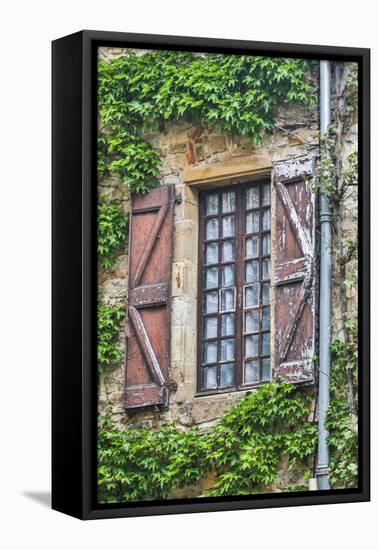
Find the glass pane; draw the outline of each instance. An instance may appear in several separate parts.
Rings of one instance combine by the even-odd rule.
[[[253,332],[257,332],[259,329],[259,309],[255,310],[249,311],[245,313],[245,332],[248,333]]]
[[[217,288],[218,286],[218,268],[216,267],[205,268],[205,287],[206,289]]]
[[[270,353],[270,333],[265,333],[261,334],[261,355],[269,355]]]
[[[270,209],[268,209],[262,211],[262,230],[270,230],[271,222]]]
[[[246,257],[257,257],[259,254],[259,237],[257,236],[252,236],[254,237],[247,238],[246,241]]]
[[[229,212],[233,212],[235,209],[235,192],[233,191],[229,191],[231,192],[226,192],[222,193],[222,212],[226,213]]]
[[[233,385],[234,371],[234,366],[233,362],[228,364],[224,364],[220,366],[220,385],[223,386],[229,386]]]
[[[215,292],[207,292],[204,297],[204,309],[205,313],[214,313],[218,311],[218,293],[217,291]]]
[[[206,363],[213,363],[217,362],[217,341],[213,341],[209,342],[205,342],[203,345],[203,362]]]
[[[261,330],[270,330],[270,307],[264,307],[262,310]]]
[[[264,184],[266,185],[262,186],[262,205],[269,205],[271,201],[270,202],[271,197],[271,193],[270,184]]]
[[[246,283],[257,282],[259,279],[259,261],[257,260],[252,260],[254,261],[250,261],[246,262],[245,267],[245,281]]]
[[[227,289],[223,289],[219,292],[221,292],[221,311],[226,311],[233,310],[235,306],[234,302],[235,302],[234,298],[235,294],[234,288],[229,288]]]
[[[251,361],[245,362],[245,383],[254,383],[259,381],[259,362],[260,361],[256,360],[255,361]]]
[[[222,218],[222,235],[223,237],[227,237],[234,236],[235,234],[235,217],[233,216],[226,216]]]
[[[217,319],[219,319],[215,316],[213,317],[209,317],[204,319],[204,338],[206,339],[213,338],[217,338]]]
[[[251,307],[259,305],[259,284],[255,284],[253,285],[245,288],[245,307]]]
[[[222,267],[221,270],[221,285],[222,287],[234,285],[234,264],[230,264],[232,265],[227,265]]]
[[[234,241],[225,241],[223,242],[222,243],[222,262],[234,261],[235,259],[235,245]]]
[[[270,253],[270,234],[264,234],[262,237],[262,255],[269,255]]]
[[[234,339],[224,339],[226,340],[221,340],[221,361],[229,360],[233,360],[234,358]]]
[[[213,240],[218,239],[219,235],[219,225],[218,218],[212,218],[206,221],[205,236],[206,240]]]
[[[257,208],[259,207],[259,188],[260,187],[256,186],[246,190],[246,209]]]
[[[248,335],[250,336],[245,336],[245,357],[255,357],[259,355],[259,336],[257,335]]]
[[[265,381],[270,379],[270,359],[268,358],[262,360],[262,380],[264,380]]]
[[[246,233],[255,233],[259,232],[259,213],[258,211],[256,212],[251,212],[246,214]]]
[[[234,313],[229,313],[231,314],[225,314],[221,316],[221,336],[232,336],[234,335],[235,325],[235,317]]]
[[[208,243],[210,244],[206,244],[205,251],[205,264],[214,264],[218,263],[218,243]]]
[[[270,260],[269,258],[262,260],[262,279],[270,279]]]
[[[217,193],[213,193],[206,196],[206,215],[218,214],[218,210],[219,196]]]
[[[270,304],[270,283],[263,283],[262,286],[262,304],[265,305]]]
[[[206,367],[204,368],[203,387],[205,389],[212,389],[217,388],[217,368],[218,367],[215,366],[211,367]]]

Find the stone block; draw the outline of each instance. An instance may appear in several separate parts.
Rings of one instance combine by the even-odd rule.
[[[174,213],[175,217],[175,221],[182,221],[191,220],[197,223],[198,221],[198,206],[192,203],[187,201],[183,198],[183,194],[181,192],[182,202],[175,205],[175,211]]]
[[[192,262],[184,261],[180,262],[174,262],[172,272],[172,297],[185,297],[196,298],[197,294],[197,265]]]
[[[197,353],[197,332],[196,327],[186,326],[184,328],[184,357],[185,367],[187,371],[187,365],[192,372],[193,365],[196,365]]]
[[[184,377],[183,366],[181,362],[177,363],[172,362],[170,370],[170,375],[173,381],[178,385],[179,390],[179,386],[183,386],[184,384]]]
[[[126,279],[122,278],[117,278],[111,279],[105,281],[101,286],[101,291],[103,294],[105,300],[111,300],[126,299],[127,283]]]
[[[226,408],[226,399],[204,398],[194,400],[193,406],[191,411],[192,415],[193,422],[196,424],[200,424],[204,422],[207,422],[218,419],[222,415]]]
[[[167,185],[172,184],[176,185],[182,183],[182,178],[180,175],[176,174],[170,174],[166,176],[163,176],[161,180],[162,184],[163,185]]]
[[[202,144],[195,145],[194,152],[195,162],[203,161],[204,160],[206,155],[205,156],[204,148]]]
[[[172,277],[172,296],[175,297],[183,295],[184,279],[184,262],[173,262]],[[176,306],[179,307],[179,305]]]
[[[168,148],[169,153],[173,154],[184,153],[186,152],[187,146],[187,142],[186,140],[184,141],[180,141],[171,143]]]
[[[172,401],[179,406],[188,403],[192,403],[194,398],[195,392],[195,379],[191,382],[187,382],[179,384],[178,385],[177,391],[172,394]]]
[[[178,409],[177,413],[179,421],[179,422],[185,426],[191,426],[194,422],[192,414],[192,404],[189,403],[181,405]]]
[[[174,223],[174,245],[173,258],[174,262],[179,261],[191,261],[197,264],[198,249],[197,245],[198,233],[198,225],[193,221],[187,220]]]
[[[173,326],[171,329],[171,360],[174,362],[184,362],[184,328],[182,327]]]
[[[176,222],[188,220],[191,220],[197,224],[198,222],[198,191],[191,189],[187,184],[180,183],[175,186],[175,194],[181,198],[181,202],[175,204],[175,211],[174,213]]]
[[[171,312],[171,326],[183,326],[183,322],[189,317],[189,304],[186,298],[181,296],[176,296],[172,295]]]
[[[117,278],[126,278],[128,274],[128,257],[125,253],[124,255],[120,255],[117,259],[117,262],[115,268],[115,273]]]

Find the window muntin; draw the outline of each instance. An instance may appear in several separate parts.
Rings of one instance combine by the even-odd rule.
[[[227,391],[264,382],[270,379],[270,237],[271,223],[270,200],[271,193],[269,182],[250,183],[200,193],[200,261],[199,298],[201,305],[199,312],[199,360],[198,391]]]
[[[244,317],[243,338],[244,342],[243,377],[243,384],[253,384],[268,380],[270,376],[270,290],[270,251],[271,235],[270,186],[268,182],[250,187],[245,192],[245,213],[246,223],[243,237],[245,254],[244,262],[245,268],[243,313]]]

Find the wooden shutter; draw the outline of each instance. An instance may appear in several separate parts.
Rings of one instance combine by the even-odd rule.
[[[315,205],[314,195],[307,182],[314,172],[314,158],[305,156],[275,163],[273,169],[273,181],[276,193],[275,238],[274,268],[275,302],[274,309],[275,339],[273,377],[288,382],[312,382],[314,378],[313,360],[315,340],[315,235],[314,231]]]
[[[133,195],[129,239],[129,265],[128,310],[126,330],[126,374],[125,405],[126,411],[145,407],[167,407],[169,398],[170,330],[170,309],[172,256],[173,208],[174,193],[172,185],[157,188],[143,196]]]

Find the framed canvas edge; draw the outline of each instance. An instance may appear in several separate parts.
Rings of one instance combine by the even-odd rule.
[[[362,364],[370,365],[370,345],[368,336],[370,328],[370,218],[369,214],[370,142],[370,50],[363,48],[306,45],[232,40],[106,32],[85,30],[71,36],[78,38],[81,43],[82,68],[81,125],[81,159],[72,168],[81,191],[82,200],[80,210],[74,205],[75,214],[81,217],[81,234],[75,236],[82,244],[82,255],[81,268],[75,282],[81,288],[81,335],[82,339],[80,369],[75,371],[73,385],[80,388],[81,398],[77,422],[80,427],[81,447],[77,460],[80,465],[81,481],[78,502],[71,506],[62,506],[56,503],[53,489],[53,508],[82,519],[92,519],[247,509],[370,501],[370,377],[368,368],[363,371]],[[359,204],[359,252],[362,259],[359,265],[359,315],[360,347],[359,351],[361,408],[359,421],[360,489],[322,491],[288,494],[265,494],[246,497],[228,497],[209,500],[199,499],[174,500],[120,504],[107,506],[96,505],[96,372],[93,367],[97,341],[91,336],[96,334],[96,281],[93,276],[96,271],[96,218],[96,160],[95,155],[97,118],[96,107],[96,50],[102,45],[175,49],[185,48],[194,50],[256,53],[271,55],[281,54],[321,59],[339,59],[357,61],[360,67],[359,110],[359,170],[362,186]],[[57,413],[52,427],[62,430],[66,420],[57,418]],[[69,473],[57,472],[53,462],[53,474],[61,478],[60,487]],[[60,274],[55,276],[58,285],[66,286]],[[63,44],[70,36],[53,42]],[[58,315],[53,307],[53,320]],[[56,176],[53,170],[53,189]]]

